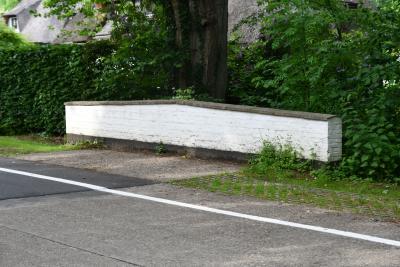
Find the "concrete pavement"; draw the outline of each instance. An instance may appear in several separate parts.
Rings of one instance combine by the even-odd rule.
[[[0,266],[275,266],[398,266],[400,262],[400,248],[304,230],[235,218],[152,202],[79,189],[74,187],[68,188],[54,182],[36,180],[18,175],[12,175],[0,172],[0,188],[8,187],[13,190],[0,190],[0,236]],[[362,233],[400,241],[400,225],[391,223],[377,222],[348,214],[340,214],[321,209],[256,200],[252,198],[234,197],[159,184],[143,179],[134,179],[89,171],[8,159],[0,159],[0,167],[11,168],[117,188],[130,192],[250,214]],[[43,193],[25,194],[28,187]]]

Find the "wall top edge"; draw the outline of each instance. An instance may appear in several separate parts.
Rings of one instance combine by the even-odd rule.
[[[145,105],[181,105],[188,106],[211,109],[230,111],[239,112],[252,113],[264,115],[298,118],[312,120],[327,121],[333,118],[337,118],[335,115],[327,114],[304,112],[284,110],[268,108],[264,108],[251,106],[237,105],[217,103],[197,101],[187,100],[138,100],[136,101],[86,101],[66,102],[64,106],[122,106]]]

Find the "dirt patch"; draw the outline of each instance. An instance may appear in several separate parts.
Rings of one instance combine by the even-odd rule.
[[[219,161],[212,161],[197,159],[189,159],[173,155],[158,156],[152,153],[140,152],[133,153],[119,152],[107,150],[80,150],[78,151],[72,151],[34,154],[19,156],[17,158],[26,160],[42,162],[70,167],[89,169],[108,173],[121,175],[138,178],[150,179],[160,181],[165,181],[183,179],[198,176],[202,176],[226,172],[234,172],[239,170],[243,165],[231,162]]]

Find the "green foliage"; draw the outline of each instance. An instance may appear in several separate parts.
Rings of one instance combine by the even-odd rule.
[[[194,100],[198,101],[215,102],[223,102],[223,100],[214,98],[209,96],[209,94],[205,93],[198,93],[199,90],[196,90],[193,85],[192,87],[178,89],[174,90],[174,94],[172,98],[172,99],[183,100]]]
[[[0,21],[0,49],[3,49],[13,47],[29,46],[29,44],[22,36],[17,33],[12,29],[6,26],[3,22],[4,21]]]
[[[155,148],[155,151],[157,155],[162,155],[168,152],[167,151],[167,150],[164,144],[165,143],[160,142]]]
[[[129,71],[129,66],[124,66],[125,59],[116,60],[114,46],[108,42],[97,42],[84,45],[66,45],[26,47],[0,50],[0,132],[10,134],[45,132],[49,134],[61,134],[65,133],[64,103],[69,101],[90,100],[130,100],[161,97],[160,94],[166,94],[159,87],[164,84],[165,80],[159,77],[155,73],[143,71]],[[128,77],[115,75],[116,74],[125,73]],[[131,83],[134,78],[136,83]]]
[[[90,84],[91,78],[89,73],[90,63],[85,61],[82,56],[84,47],[62,45],[64,46],[38,46],[31,48],[20,48],[4,50],[0,50],[0,104],[0,132],[13,134],[33,132],[64,133],[64,102],[72,100],[82,100],[84,93],[83,88],[90,90],[94,87]]]
[[[95,2],[104,4],[104,9],[94,11],[90,1],[85,5],[75,6],[76,2],[66,2],[61,6],[58,1],[47,1],[46,5],[53,8],[50,13],[65,18],[73,16],[78,10],[87,16],[100,23],[104,22],[102,15],[108,12],[113,20],[113,29],[111,41],[90,43],[83,45],[74,45],[23,47],[19,48],[15,45],[8,49],[0,49],[0,132],[7,133],[45,132],[49,134],[64,134],[64,102],[82,100],[130,100],[172,97],[172,74],[180,57],[179,53],[172,49],[173,39],[170,35],[171,29],[164,16],[163,5],[153,5],[143,0],[141,6],[134,5],[134,1],[120,1],[113,7],[103,2]],[[117,16],[112,12],[119,12]]]
[[[106,99],[110,99],[110,95],[114,95],[118,94],[120,99],[154,98],[155,95],[163,97],[171,95],[171,79],[173,70],[179,55],[171,49],[167,26],[163,17],[163,10],[158,8],[152,8],[153,17],[149,17],[145,11],[135,6],[127,6],[124,10],[126,17],[124,22],[116,21],[114,25],[113,38],[113,42],[115,45],[115,51],[111,57],[103,58],[106,68],[102,71],[102,75],[95,81],[100,94]]]
[[[381,179],[394,179],[400,176],[399,170],[400,158],[400,147],[399,132],[400,134],[399,108],[398,101],[400,97],[400,93],[398,89],[393,90],[387,87],[386,90],[372,99],[364,100],[364,103],[359,104],[360,100],[355,98],[361,97],[357,93],[349,94],[347,104],[344,109],[343,114],[343,122],[346,127],[344,134],[345,143],[344,146],[346,156],[343,161],[341,166],[344,171],[349,174],[353,173],[363,177],[373,177]],[[355,106],[356,102],[360,106]]]
[[[335,180],[325,177],[310,177],[304,174],[300,174],[294,177],[287,177],[286,173],[282,171],[278,171],[275,175],[263,176],[256,175],[249,173],[226,173],[169,182],[174,185],[197,189],[207,190],[211,192],[219,192],[230,195],[255,197],[262,200],[276,201],[297,204],[304,204],[311,205],[327,209],[350,212],[366,215],[379,220],[398,221],[400,217],[399,201],[400,197],[400,186],[388,183],[381,183],[365,180],[351,180],[347,179]]]
[[[253,82],[254,79],[258,79],[261,75],[265,80],[269,77],[272,78],[272,75],[265,75],[266,71],[255,68],[259,61],[264,58],[266,49],[264,44],[261,42],[256,42],[247,46],[240,43],[240,37],[235,37],[229,42],[228,51],[229,89],[227,99],[232,103],[238,103],[246,105],[267,106],[278,106],[278,100],[273,92],[264,90],[264,88],[256,87]]]
[[[81,141],[73,144],[74,147],[76,147],[76,149],[102,149],[106,147],[102,141],[103,140],[93,139],[95,140],[91,140]]]
[[[371,177],[379,179],[394,179],[400,176],[399,162],[400,128],[399,112],[400,102],[400,41],[400,4],[396,1],[383,1],[375,8],[366,8],[350,9],[342,1],[330,0],[260,0],[261,13],[257,22],[261,27],[262,39],[248,47],[242,48],[235,46],[230,57],[231,81],[231,94],[236,98],[236,102],[278,108],[336,114],[343,118],[344,128],[344,157],[340,170],[349,176]]]
[[[11,10],[13,8],[21,1],[19,0],[0,0],[0,14],[4,12],[5,11]]]
[[[151,1],[143,1],[139,4],[135,4],[136,1],[75,1],[64,1],[62,6],[58,0],[48,0],[45,5],[50,8],[50,14],[65,18],[73,17],[77,10],[89,18],[101,28],[106,21],[113,23],[111,40],[114,50],[110,56],[98,58],[98,62],[104,66],[97,75],[99,77],[95,80],[96,94],[91,96],[105,100],[116,99],[138,99],[171,96],[172,73],[181,56],[172,48],[174,43],[171,34],[172,28],[167,22],[163,5],[155,4]],[[93,9],[93,4],[98,4],[97,9]]]
[[[196,93],[193,87],[191,87],[187,88],[177,89],[175,92],[175,97],[174,95],[173,99],[184,100],[194,100],[196,97]]]
[[[305,161],[299,160],[299,156],[293,148],[289,145],[284,145],[274,144],[265,141],[262,150],[254,157],[250,160],[249,165],[249,170],[253,173],[260,175],[267,175],[288,170],[293,170],[297,171],[308,170],[310,167],[310,161]]]
[[[68,150],[80,149],[80,147],[68,145],[64,145],[59,143],[51,142],[53,140],[50,140],[38,137],[28,136],[11,137],[5,136],[0,136],[0,156],[5,157],[10,156],[14,156],[24,154],[36,153],[49,152],[63,151]]]

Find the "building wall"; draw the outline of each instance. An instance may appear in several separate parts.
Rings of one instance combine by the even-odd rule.
[[[289,144],[294,148],[305,158],[323,161],[335,161],[341,158],[341,120],[335,116],[308,119],[301,116],[294,117],[297,113],[285,113],[289,116],[277,116],[272,114],[279,114],[276,110],[262,109],[257,110],[266,110],[265,114],[253,113],[254,109],[247,107],[250,112],[246,112],[246,106],[242,111],[230,110],[224,105],[213,104],[217,108],[211,108],[180,104],[139,104],[120,103],[104,105],[100,104],[89,105],[77,103],[73,105],[66,105],[66,123],[67,134],[137,141],[156,144],[161,142],[165,144],[187,147],[246,153],[256,153],[260,151],[265,140],[278,144]]]
[[[257,0],[229,0],[229,5],[228,9],[229,15],[229,33],[231,34],[234,27],[244,19],[256,13],[257,13],[258,9]],[[249,27],[243,26],[245,27],[241,27],[241,32],[243,36],[243,42],[250,42],[254,41],[258,38],[259,32],[257,28],[253,29]]]

